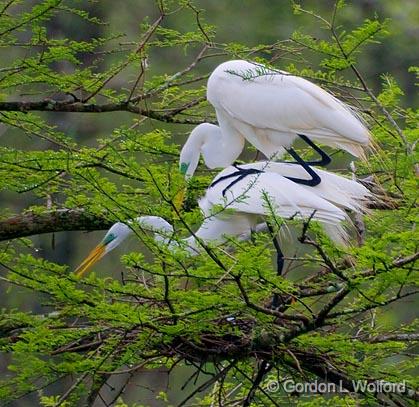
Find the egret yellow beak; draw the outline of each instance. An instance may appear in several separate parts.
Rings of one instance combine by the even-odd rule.
[[[75,272],[77,276],[78,277],[82,277],[87,271],[89,269],[99,260],[104,256],[105,252],[106,245],[102,242],[100,244],[96,246],[76,269]]]
[[[176,212],[179,213],[183,205],[185,197],[186,191],[186,186],[182,188],[176,193],[176,194],[173,199],[173,203],[176,209]],[[191,163],[187,163],[183,162],[184,163],[181,163],[179,168],[180,172],[183,176],[185,176],[187,171],[190,164]]]
[[[176,194],[173,199],[173,205],[175,206],[176,210],[178,213],[180,212],[184,202],[186,190],[186,187],[182,187]]]

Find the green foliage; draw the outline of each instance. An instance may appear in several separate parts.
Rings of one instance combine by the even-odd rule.
[[[319,65],[329,71],[334,72],[344,70],[350,67],[356,63],[356,55],[360,53],[363,46],[378,41],[374,38],[388,34],[387,28],[388,24],[388,19],[381,22],[378,20],[370,20],[368,19],[364,21],[363,25],[356,28],[348,33],[342,30],[337,33],[335,28],[331,23],[326,23],[325,28],[330,31],[332,39],[328,40],[317,39],[310,35],[299,32],[295,32],[292,37],[293,41],[304,46],[319,55],[324,55]],[[321,17],[315,15],[312,12],[304,11],[317,17],[320,21],[325,22]]]
[[[266,382],[288,374],[300,381],[322,377],[315,366],[354,379],[375,379],[398,383],[405,380],[410,389],[418,385],[409,341],[403,338],[418,329],[411,317],[403,321],[390,305],[403,304],[417,292],[417,275],[414,262],[419,243],[417,236],[417,184],[414,145],[418,137],[418,110],[405,107],[405,91],[394,77],[383,73],[381,91],[376,97],[357,69],[364,48],[388,33],[388,20],[368,19],[349,31],[335,24],[345,4],[339,0],[330,21],[294,4],[295,14],[307,16],[322,24],[322,38],[296,30],[290,41],[267,44],[216,43],[215,28],[202,20],[202,12],[190,1],[156,2],[153,12],[162,20],[143,19],[134,40],[125,40],[122,34],[104,32],[90,37],[56,38],[49,28],[70,16],[91,29],[107,24],[77,1],[52,0],[33,2],[0,2],[0,44],[10,55],[1,71],[0,123],[18,140],[0,147],[0,192],[19,198],[22,216],[46,215],[62,210],[77,210],[107,221],[125,221],[141,215],[161,216],[175,227],[172,239],[180,244],[177,251],[155,241],[150,233],[134,224],[135,251],[124,255],[110,278],[103,278],[106,259],[97,265],[96,272],[80,280],[73,272],[73,266],[42,259],[31,240],[18,238],[0,244],[1,281],[9,290],[3,295],[9,299],[20,290],[35,297],[36,312],[25,312],[18,307],[6,307],[0,311],[0,352],[10,357],[7,373],[0,378],[0,401],[8,403],[34,393],[42,406],[70,406],[91,401],[112,375],[127,370],[130,376],[141,369],[174,368],[194,363],[194,372],[216,378],[190,399],[206,406],[241,402],[255,390],[254,406],[290,403],[303,406],[374,404],[374,394],[313,395],[299,398],[282,391],[267,393]],[[377,197],[376,207],[365,217],[366,237],[362,245],[336,248],[317,224],[277,218],[266,193],[265,200],[275,232],[285,226],[295,244],[289,249],[286,276],[277,276],[270,232],[259,233],[246,242],[231,238],[223,246],[205,245],[200,255],[190,258],[181,243],[204,219],[196,203],[215,173],[202,170],[186,185],[178,170],[179,145],[191,128],[185,126],[211,120],[215,116],[204,99],[208,67],[199,65],[221,54],[225,59],[236,57],[256,60],[313,80],[342,97],[352,91],[351,100],[368,114],[376,149],[366,162],[357,162],[356,176],[372,184]],[[58,110],[76,122],[81,115],[113,115],[110,132],[98,125],[94,139],[84,139],[91,127],[67,128],[55,118]],[[162,72],[154,63],[157,54],[174,62],[170,72]],[[261,359],[275,365],[258,384],[256,380]],[[53,384],[68,378],[74,387],[60,387],[59,393],[50,395]],[[176,196],[187,187],[187,196],[182,208],[176,208]],[[169,406],[172,402],[169,393],[162,392],[156,397]],[[232,212],[220,204],[213,212],[231,216]],[[4,205],[1,221],[16,214]],[[292,61],[276,61],[280,53],[293,55]],[[169,24],[174,15],[192,24]],[[270,305],[273,293],[280,304],[274,310]],[[114,402],[116,406],[126,406],[123,395]],[[20,100],[14,108],[1,102]],[[84,249],[93,246],[83,234]],[[28,104],[39,101],[35,109]]]

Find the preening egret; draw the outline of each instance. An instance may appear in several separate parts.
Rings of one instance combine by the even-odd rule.
[[[223,243],[227,236],[239,237],[250,234],[257,226],[261,219],[272,214],[267,204],[272,208],[275,215],[284,219],[297,218],[306,220],[311,217],[322,224],[327,234],[337,243],[344,244],[348,237],[342,222],[348,218],[345,212],[332,202],[344,208],[359,211],[364,210],[363,201],[369,197],[368,191],[356,182],[324,171],[320,172],[324,182],[315,187],[299,185],[280,174],[304,175],[304,169],[296,165],[283,163],[261,162],[240,166],[241,171],[235,166],[229,166],[217,175],[199,203],[205,220],[195,234],[183,240],[186,248],[192,255],[198,253],[202,247],[200,241],[207,243]],[[102,241],[88,256],[76,270],[80,276],[98,260],[122,242],[133,231],[130,225],[117,222],[107,233]],[[177,246],[176,242],[170,241],[169,237],[173,230],[171,225],[162,218],[151,216],[135,218],[142,227],[156,232],[156,239],[165,242],[171,247]]]
[[[275,71],[256,63],[240,60],[235,60],[222,63],[210,75],[207,86],[207,99],[214,107],[223,138],[218,138],[218,143],[209,143],[216,129],[209,126],[198,127],[201,137],[207,140],[208,157],[207,164],[212,168],[230,166],[241,153],[246,139],[265,155],[268,159],[278,159],[290,148],[294,140],[299,136],[323,157],[319,162],[307,162],[311,164],[326,165],[330,160],[325,153],[312,142],[314,140],[332,147],[342,148],[357,157],[364,157],[364,149],[370,143],[370,133],[355,112],[348,106],[318,86],[305,79],[291,75],[283,71]],[[198,164],[195,156],[190,160],[181,160],[181,169],[185,174]]]

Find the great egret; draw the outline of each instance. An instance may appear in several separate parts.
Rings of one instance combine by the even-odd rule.
[[[250,174],[262,171],[280,174],[286,178],[299,184],[308,191],[342,208],[359,213],[363,213],[367,211],[366,203],[374,198],[364,186],[357,182],[329,172],[316,169],[316,172],[296,154],[291,149],[290,154],[296,159],[297,163],[273,162],[260,162],[236,166],[236,172],[223,175],[221,179],[229,179],[234,173],[234,178],[222,191],[223,195],[234,183]],[[180,156],[180,171],[184,174],[186,179],[192,177],[198,165],[200,154],[202,153],[206,166],[210,168],[215,168],[227,165],[233,157],[232,152],[228,143],[229,139],[224,137],[220,127],[207,123],[203,123],[194,128],[182,149]],[[281,250],[274,237],[274,244],[278,254],[277,261],[279,271],[283,268],[283,258]],[[215,182],[219,182],[220,176]],[[243,146],[243,139],[240,146]]]
[[[183,147],[180,155],[181,169],[187,179],[193,176],[199,161],[201,152],[206,166],[212,169],[226,165],[229,159],[224,159],[228,152],[228,148],[223,148],[224,137],[219,126],[207,123],[203,123],[194,128]],[[365,203],[372,198],[371,193],[364,186],[357,182],[339,175],[318,169],[316,169],[316,173],[323,182],[317,184],[313,186],[308,183],[302,184],[301,187],[345,209],[360,212],[365,212],[366,208]],[[242,172],[242,176],[246,176],[249,171],[256,171],[273,172],[278,174],[300,184],[304,177],[309,181],[307,175],[312,179],[314,175],[310,172],[311,166],[304,167],[291,163],[262,161],[248,164],[244,164],[236,167],[237,171]],[[184,163],[189,163],[186,167]]]
[[[364,148],[370,143],[370,133],[355,112],[348,106],[318,86],[303,78],[294,76],[283,71],[274,71],[262,65],[242,60],[233,60],[221,64],[210,75],[207,86],[207,99],[214,107],[223,138],[218,138],[218,143],[208,143],[206,148],[211,151],[211,158],[206,161],[212,167],[226,167],[234,162],[241,153],[246,139],[265,155],[269,159],[278,159],[289,149],[296,138],[300,137],[320,154],[323,159],[306,164],[326,165],[331,159],[311,141],[314,140],[332,147],[342,148],[357,157],[364,157]],[[189,160],[181,160],[181,169],[184,173],[197,164],[196,156]],[[215,129],[209,126],[198,127],[203,137],[209,141]]]
[[[322,176],[325,182],[315,187],[299,185],[281,175],[279,170],[295,174],[295,170],[304,172],[303,168],[291,164],[263,162],[243,165],[240,172],[236,166],[229,166],[217,175],[199,203],[200,208],[204,216],[204,221],[198,230],[184,241],[187,250],[192,254],[198,253],[202,248],[202,243],[223,243],[228,235],[236,237],[250,234],[257,226],[261,217],[271,216],[271,207],[275,215],[284,219],[297,218],[306,220],[311,218],[320,222],[331,239],[343,245],[348,237],[342,222],[348,218],[344,211],[327,200],[327,198],[345,208],[358,211],[363,209],[362,200],[368,198],[369,192],[354,181],[349,180],[323,171]],[[119,222],[112,226],[98,246],[94,249],[75,271],[81,275],[102,257],[121,243],[132,232],[132,225]],[[178,244],[168,238],[173,230],[171,225],[162,218],[146,216],[134,219],[142,227],[156,232],[156,238],[174,247]],[[346,189],[337,188],[344,185]]]

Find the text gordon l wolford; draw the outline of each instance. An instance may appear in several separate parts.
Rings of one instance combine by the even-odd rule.
[[[324,382],[320,381],[304,382],[296,382],[291,379],[286,379],[282,381],[271,380],[266,384],[266,389],[271,392],[276,392],[282,390],[288,393],[343,393],[348,392],[347,385],[341,381],[337,383]],[[381,381],[354,380],[351,382],[353,390],[358,393],[404,393],[407,387],[405,381],[398,383],[394,383]]]

